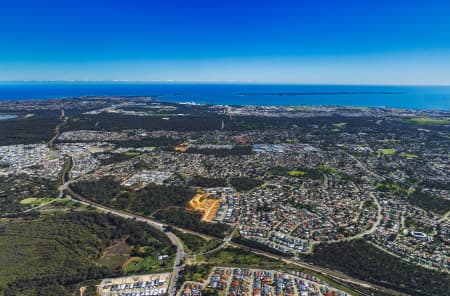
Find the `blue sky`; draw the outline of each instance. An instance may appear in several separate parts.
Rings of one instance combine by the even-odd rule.
[[[194,81],[239,81],[289,83],[401,84],[450,84],[450,1],[438,0],[353,1],[349,0],[331,1],[318,0],[276,1],[201,1],[89,0],[67,1],[33,0],[0,0],[0,80],[171,80]]]

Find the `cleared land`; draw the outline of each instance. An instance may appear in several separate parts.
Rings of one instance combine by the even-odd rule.
[[[209,194],[203,193],[197,193],[188,203],[188,209],[195,211],[198,211],[202,213],[202,221],[212,222],[215,217],[217,212],[220,207],[221,199],[209,198]]]

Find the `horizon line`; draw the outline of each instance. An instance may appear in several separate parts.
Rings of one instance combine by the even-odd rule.
[[[450,86],[450,83],[446,84],[440,83],[366,83],[354,83],[350,82],[346,83],[330,82],[312,82],[308,83],[304,82],[290,82],[268,81],[235,80],[125,80],[82,80],[84,79],[76,80],[30,80],[0,80],[0,83],[164,83],[171,84],[169,83],[204,84],[249,84],[272,85],[317,85],[350,86],[443,86],[441,87]]]

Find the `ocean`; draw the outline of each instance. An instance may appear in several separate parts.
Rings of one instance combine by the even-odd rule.
[[[53,98],[64,98],[84,96],[158,96],[157,100],[175,102],[190,102],[212,104],[243,105],[321,105],[344,106],[378,107],[437,110],[450,110],[450,86],[367,86],[345,85],[280,85],[258,84],[221,84],[215,83],[205,84],[183,83],[151,83],[107,82],[103,83],[67,82],[1,82],[0,87],[0,100],[34,99]]]
[[[18,117],[14,115],[10,115],[0,114],[0,121],[3,120],[11,119],[16,118]]]

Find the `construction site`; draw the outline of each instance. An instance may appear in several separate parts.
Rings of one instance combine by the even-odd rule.
[[[198,192],[188,203],[188,209],[195,211],[202,212],[202,221],[211,222],[214,220],[218,211],[223,200],[220,198],[213,197],[209,194],[205,192]]]

